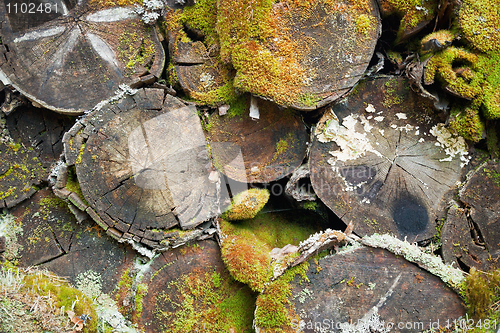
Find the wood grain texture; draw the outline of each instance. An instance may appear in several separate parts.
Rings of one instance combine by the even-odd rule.
[[[354,233],[361,235],[376,233],[390,233],[412,241],[427,240],[436,234],[436,219],[444,213],[444,198],[460,179],[464,157],[457,153],[454,157],[449,156],[431,132],[440,119],[429,101],[412,92],[406,80],[402,78],[381,78],[363,82],[349,97],[335,105],[332,111],[327,111],[318,124],[315,138],[312,145],[309,163],[313,188],[323,202],[347,224],[354,222]],[[328,140],[324,135],[325,130],[333,135]]]
[[[460,191],[459,197],[463,207],[451,207],[442,231],[443,247],[443,257],[448,262],[454,262],[486,271],[500,267],[500,173],[500,167],[497,161],[491,160],[482,164],[470,177]]]
[[[299,115],[294,111],[289,109],[285,110],[271,102],[247,96],[242,114],[233,116],[229,115],[219,116],[217,112],[211,115],[209,137],[213,161],[216,168],[228,177],[239,182],[258,183],[266,183],[283,178],[294,171],[302,162],[305,156],[307,136],[304,125]],[[249,112],[252,102],[259,110],[259,119],[250,119]]]
[[[1,65],[1,71],[23,95],[45,107],[58,112],[70,114],[79,114],[91,109],[99,102],[113,96],[120,84],[132,84],[139,81],[144,67],[158,78],[162,72],[165,55],[154,28],[146,26],[134,11],[134,7],[97,8],[91,1],[84,0],[71,7],[64,1],[53,2],[49,13],[13,13],[13,3],[21,4],[21,0],[9,1],[12,6],[0,6],[0,18],[3,22],[1,32],[2,42],[9,52],[5,53],[6,62]],[[36,7],[47,2],[39,0],[33,0]]]
[[[292,293],[289,299],[295,307],[295,312],[307,324],[303,332],[318,332],[314,328],[315,323],[326,331],[337,332],[360,329],[363,322],[366,328],[377,323],[376,316],[379,324],[383,322],[387,325],[394,324],[390,331],[405,332],[424,331],[439,320],[437,325],[446,326],[446,321],[450,324],[456,319],[465,314],[465,308],[460,298],[438,278],[406,261],[384,250],[361,247],[344,253],[320,259],[317,264],[311,263],[307,275],[309,281],[299,284],[296,278],[292,284]],[[326,324],[331,325],[327,329]],[[398,327],[399,322],[403,325]]]
[[[128,96],[117,103],[109,104],[85,118],[80,129],[70,131],[75,133],[65,138],[65,154],[69,164],[73,162],[76,166],[76,173],[84,196],[93,211],[94,219],[105,225],[119,239],[126,234],[157,244],[171,236],[170,228],[178,226],[184,229],[194,228],[214,215],[218,209],[215,184],[208,181],[208,156],[204,134],[196,110],[193,106],[186,106],[179,100],[169,95],[164,95],[163,89],[142,89],[132,96]]]

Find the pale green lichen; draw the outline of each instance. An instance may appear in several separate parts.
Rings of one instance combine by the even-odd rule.
[[[385,249],[395,254],[403,257],[409,261],[417,264],[422,268],[437,276],[455,290],[460,291],[465,278],[463,271],[443,263],[442,259],[434,255],[423,252],[420,248],[406,241],[402,241],[393,236],[386,234],[374,234],[370,236],[366,236],[361,239],[361,243],[368,246]]]
[[[0,214],[0,237],[5,237],[5,251],[3,255],[5,259],[14,263],[20,258],[20,254],[24,247],[18,243],[18,237],[23,236],[23,231],[22,224],[16,220],[14,216],[8,213],[4,212]]]
[[[100,274],[92,270],[88,270],[77,275],[76,280],[77,289],[79,290],[93,301],[93,305],[97,314],[98,326],[97,324],[98,332],[106,332],[107,329],[117,333],[139,333],[134,327],[130,326],[128,322],[120,312],[116,303],[109,295],[102,292],[102,278]]]

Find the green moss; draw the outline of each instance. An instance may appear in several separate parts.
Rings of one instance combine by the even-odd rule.
[[[183,24],[188,24],[192,28],[202,31],[205,35],[205,45],[213,45],[218,43],[218,37],[215,29],[217,20],[217,5],[215,0],[198,0],[194,6],[188,6],[184,9],[180,18],[180,22]]]
[[[221,250],[223,259],[229,271],[236,280],[248,284],[254,291],[260,291],[273,275],[273,268],[270,264],[271,260],[270,251],[274,248],[281,248],[288,244],[297,245],[312,234],[318,231],[319,227],[311,222],[309,213],[298,217],[296,213],[284,214],[267,214],[259,215],[254,218],[231,223],[224,220],[220,222],[221,231],[225,237]]]
[[[318,203],[314,201],[308,201],[303,204],[303,207],[308,210],[315,211],[318,207]]]
[[[129,75],[135,74],[136,68],[140,66],[149,67],[152,60],[156,51],[154,44],[149,35],[150,31],[146,30],[145,35],[139,33],[133,30],[125,30],[121,35],[117,49],[118,53],[118,59],[124,63]]]
[[[74,167],[69,167],[68,170],[68,176],[66,185],[66,189],[77,194],[88,207],[88,204],[84,197],[80,187]]]
[[[401,18],[399,29],[398,28],[396,43],[400,42],[405,34],[417,28],[419,24],[433,19],[437,11],[438,1],[416,0],[381,0],[380,3],[381,10],[384,17],[391,15],[396,15]]]
[[[500,35],[498,32],[498,28],[500,25],[500,1],[496,0],[464,0],[460,7],[459,16],[459,24],[467,40],[477,49],[484,52],[495,51],[500,51]]]
[[[120,6],[130,6],[136,4],[142,4],[144,0],[90,0],[89,3],[90,6],[94,6],[100,9],[102,8],[106,8]]]
[[[35,295],[46,296],[50,293],[58,307],[64,307],[65,310],[69,310],[73,309],[76,315],[80,315],[85,314],[91,316],[92,318],[84,328],[83,332],[95,332],[97,328],[97,315],[95,309],[91,300],[80,291],[72,287],[68,284],[59,280],[54,280],[48,275],[33,273],[25,276],[23,282],[25,283],[23,287],[24,292],[29,293],[34,293]]]
[[[372,17],[372,16],[366,14],[362,14],[358,16],[357,16],[355,20],[357,33],[368,37],[372,30],[374,30],[376,26],[376,22]]]
[[[281,332],[288,328],[288,330],[293,319],[300,319],[295,313],[293,305],[288,298],[291,296],[291,282],[297,275],[300,280],[309,282],[306,273],[310,264],[306,262],[298,266],[289,269],[280,277],[276,280],[270,283],[258,298],[256,303],[257,307],[255,315],[255,322],[258,327],[266,329],[266,332]]]
[[[142,314],[143,310],[143,300],[144,296],[146,296],[148,292],[148,286],[145,284],[141,283],[137,285],[137,291],[134,298],[135,304],[135,316],[136,318],[140,318]]]
[[[500,270],[491,271],[487,273],[479,271],[472,267],[463,286],[463,291],[462,295],[465,299],[468,313],[477,323],[479,319],[483,321],[486,319],[494,320],[499,318],[498,306],[497,302],[500,301]],[[483,330],[476,330],[473,332],[479,332]]]
[[[449,128],[454,131],[459,135],[470,141],[477,142],[482,139],[485,131],[485,126],[484,122],[481,118],[479,112],[479,108],[472,103],[466,106],[456,106],[450,110],[450,117]]]
[[[395,105],[398,105],[404,102],[404,98],[400,94],[396,92],[397,87],[398,89],[398,84],[397,80],[395,78],[388,80],[385,84],[385,91],[384,100],[382,103],[385,107],[389,108]]]
[[[492,179],[496,186],[499,187],[500,187],[500,173],[495,170],[485,168],[484,171],[484,172],[488,178]]]
[[[215,271],[201,273],[192,273],[184,275],[169,283],[160,295],[156,304],[156,318],[161,324],[163,330],[174,333],[194,332],[198,331],[205,332],[251,332],[252,323],[255,300],[255,296],[249,288],[235,281],[226,271],[219,272]]]
[[[264,206],[267,202],[269,198],[269,191],[266,189],[260,189],[254,188],[240,193],[233,198],[233,203],[226,211],[221,217],[230,221],[248,219],[253,218]]]

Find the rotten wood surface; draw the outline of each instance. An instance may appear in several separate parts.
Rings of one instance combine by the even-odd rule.
[[[76,119],[70,116],[55,114],[48,110],[29,106],[18,108],[17,111],[6,117],[6,125],[11,137],[15,142],[19,142],[27,146],[33,146],[39,154],[40,159],[44,167],[49,168],[54,161],[58,160],[63,150],[62,138],[64,133],[72,127]]]
[[[466,184],[461,188],[459,198],[463,207],[451,206],[447,218],[442,230],[443,256],[446,262],[453,262],[486,271],[500,267],[499,261],[500,257],[500,167],[497,161],[488,161],[480,166],[468,180]]]
[[[385,323],[385,328],[394,325],[390,331],[405,332],[423,331],[432,328],[444,327],[465,314],[465,308],[459,296],[444,284],[439,278],[384,250],[365,247],[360,247],[318,260],[316,264],[311,262],[306,275],[309,280],[299,284],[297,278],[293,279],[290,300],[304,325],[304,332],[319,332],[318,325],[328,332],[363,331],[382,331],[380,324]]]
[[[5,117],[3,128],[3,136],[0,145],[0,158],[2,162],[0,168],[0,207],[12,207],[33,195],[41,184],[46,181],[50,173],[50,167],[59,157],[62,151],[62,139],[64,131],[70,128],[74,121],[70,116],[56,115],[49,111],[28,106],[23,106],[15,112]]]
[[[0,65],[2,76],[26,97],[48,109],[67,114],[80,114],[93,108],[98,102],[110,98],[121,84],[131,85],[141,81],[139,77],[150,74],[160,77],[165,59],[163,48],[158,39],[155,29],[144,24],[132,6],[124,7],[98,8],[95,2],[85,0],[76,2],[49,2],[38,0],[31,1],[35,6],[35,10],[42,6],[43,12],[30,13],[21,9],[25,4],[21,0],[9,1],[10,6],[6,5],[0,7],[1,35],[3,45],[6,50],[4,55],[5,59]]]
[[[345,224],[354,223],[354,234],[391,233],[402,239],[408,237],[408,241],[419,241],[431,238],[436,234],[436,220],[444,214],[446,200],[460,179],[463,165],[468,159],[456,151],[467,149],[464,141],[446,133],[439,134],[441,116],[433,110],[432,103],[413,92],[406,80],[400,77],[385,77],[362,82],[349,97],[335,105],[332,110],[326,112],[318,124],[311,149],[309,164],[312,186],[319,197]],[[446,137],[445,143],[440,143],[431,131],[442,138]]]
[[[165,94],[163,89],[141,89],[132,96],[127,96],[120,101],[111,103],[92,113],[68,132],[64,139],[66,163],[70,166],[75,165],[77,178],[86,202],[82,208],[113,237],[119,239],[133,239],[155,248],[168,245],[168,240],[179,235],[170,229],[179,226],[183,229],[192,229],[215,215],[217,208],[216,184],[208,180],[208,155],[205,138],[195,107],[185,105],[176,98]]]
[[[217,112],[212,114],[209,125],[209,138],[213,163],[217,169],[228,177],[239,182],[250,183],[266,183],[280,179],[292,173],[296,168],[300,166],[305,156],[307,135],[304,125],[298,113],[289,109],[283,109],[271,102],[247,95],[244,107],[240,115],[231,114],[231,108],[227,115],[219,116]],[[252,119],[249,114],[252,110],[258,110],[259,119]]]

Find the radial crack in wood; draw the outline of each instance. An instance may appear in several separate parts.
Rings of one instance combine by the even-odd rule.
[[[453,136],[442,124],[438,124],[440,116],[433,110],[431,102],[412,92],[407,81],[402,78],[381,78],[361,83],[350,96],[327,111],[318,124],[310,155],[311,182],[316,193],[325,204],[346,223],[354,222],[354,233],[362,235],[376,233],[390,233],[414,241],[429,239],[436,234],[436,221],[444,212],[444,199],[460,179],[463,165],[468,162],[467,146],[463,138]]]
[[[7,61],[0,66],[3,76],[24,95],[44,107],[58,112],[70,114],[80,114],[94,107],[97,103],[114,95],[120,84],[130,85],[140,80],[140,69],[146,67],[149,73],[159,78],[163,69],[164,59],[164,52],[154,29],[145,25],[132,7],[99,8],[92,1],[82,0],[73,7],[67,7],[63,1],[47,2],[40,0],[32,1],[36,8],[41,5],[45,12],[34,15],[13,10],[25,4],[17,0],[0,7],[0,17],[4,23],[1,32],[2,42],[9,51],[4,55]]]
[[[164,103],[164,92],[160,89],[142,89],[133,96],[127,96],[116,104],[111,103],[90,114],[82,121],[84,125],[72,135],[67,136],[64,141],[66,158],[75,156],[76,173],[84,197],[101,223],[105,223],[108,231],[120,238],[126,233],[140,237],[142,243],[159,247],[168,245],[169,229],[178,226],[184,229],[191,229],[214,216],[218,210],[216,184],[209,181],[208,154],[200,154],[207,149],[205,138],[195,106],[186,106],[174,97],[167,95]],[[74,144],[79,141],[79,148]]]
[[[500,167],[497,161],[491,160],[484,163],[474,171],[460,191],[460,199],[466,208],[451,207],[442,231],[443,257],[448,262],[454,262],[486,271],[500,267],[500,192]]]

